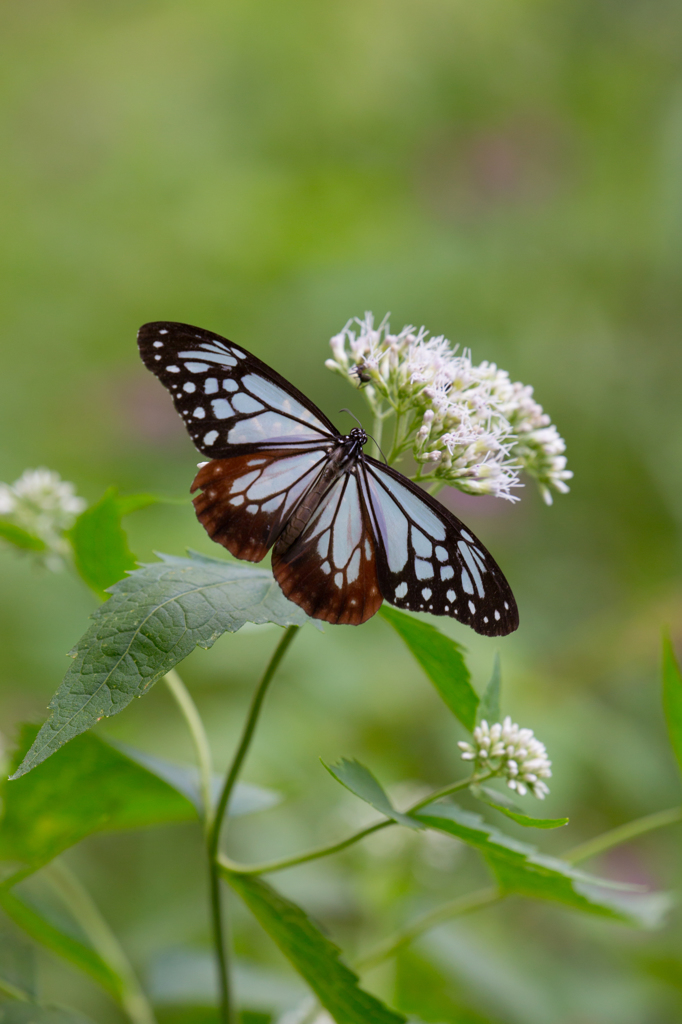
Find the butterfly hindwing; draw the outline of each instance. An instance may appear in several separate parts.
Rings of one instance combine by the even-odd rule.
[[[341,476],[325,494],[307,525],[293,544],[282,549],[275,544],[272,561],[273,573],[285,595],[304,609],[312,617],[339,624],[360,624],[375,614],[382,602],[377,574],[376,551],[371,521],[358,481],[358,473],[351,471]]]
[[[378,573],[383,599],[400,608],[453,617],[485,635],[506,635],[518,627],[518,609],[509,585],[494,559],[476,537],[447,509],[400,473],[363,455],[363,481],[378,540]]]
[[[250,452],[210,461],[201,468],[192,485],[192,492],[200,488],[202,492],[193,499],[197,516],[211,538],[225,547],[237,558],[257,562],[262,559],[285,527],[294,507],[315,481],[326,460],[326,449],[272,450]]]
[[[156,322],[143,325],[138,334],[138,343],[143,361],[168,389],[197,449],[212,458],[231,454],[236,446],[303,446],[337,438],[338,432],[320,410],[292,385],[264,363],[238,346],[209,331],[174,322]]]

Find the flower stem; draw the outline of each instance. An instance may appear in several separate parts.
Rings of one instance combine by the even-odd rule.
[[[207,838],[207,846],[209,861],[211,914],[220,985],[220,1017],[222,1024],[234,1024],[235,1016],[227,957],[227,945],[221,896],[220,879],[219,846],[223,822],[231,796],[252,739],[266,692],[285,653],[300,628],[296,626],[290,626],[286,630],[269,662],[253,696],[238,746],[228,770]]]
[[[353,834],[345,839],[333,844],[317,848],[304,854],[253,865],[244,865],[224,857],[219,857],[219,864],[224,870],[242,874],[263,874],[279,871],[340,852],[366,837],[389,826],[396,824],[392,819],[386,819]],[[495,773],[490,772],[483,775],[473,775],[434,792],[411,806],[405,813],[411,813],[451,793],[487,779]]]
[[[682,807],[675,807],[645,816],[603,833],[563,854],[561,858],[571,863],[577,863],[595,856],[623,843],[661,827],[682,822]]]
[[[428,930],[450,919],[491,905],[504,899],[506,894],[502,893],[496,886],[480,889],[455,899],[431,911],[400,931],[354,963],[355,968],[364,973],[395,954],[402,948]]]
[[[195,748],[200,775],[204,825],[207,836],[211,827],[212,811],[211,782],[212,778],[212,764],[211,753],[205,729],[197,708],[188,690],[177,672],[173,669],[165,675],[164,679],[188,726]]]
[[[42,873],[62,899],[102,960],[108,965],[121,981],[121,1005],[132,1024],[156,1024],[154,1014],[124,951],[86,889],[61,859],[57,858],[42,868]]]

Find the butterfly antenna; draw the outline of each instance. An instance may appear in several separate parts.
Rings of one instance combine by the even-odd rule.
[[[347,413],[357,422],[360,427],[364,430],[363,424],[361,422],[350,409],[346,408],[342,408],[339,412],[343,413],[343,412]],[[386,465],[388,466],[388,461],[383,451],[373,436],[367,433],[367,437],[371,439],[374,443],[381,454],[383,458]]]

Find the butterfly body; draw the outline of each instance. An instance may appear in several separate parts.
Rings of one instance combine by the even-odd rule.
[[[485,635],[505,635],[518,627],[518,611],[507,581],[486,548],[447,509],[397,471],[364,454],[367,434],[359,427],[344,436],[302,393],[258,358],[216,334],[184,324],[161,322],[144,325],[137,336],[143,361],[170,392],[197,448],[209,457],[191,484],[197,516],[209,535],[238,558],[258,562],[272,549],[272,571],[284,594],[314,617],[337,623],[359,624],[375,614],[384,599],[399,607],[455,617]]]

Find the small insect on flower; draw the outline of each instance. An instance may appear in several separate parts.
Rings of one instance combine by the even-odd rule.
[[[534,400],[532,387],[512,382],[507,372],[490,363],[474,364],[469,349],[460,350],[443,337],[429,337],[428,331],[408,326],[393,335],[386,317],[377,328],[370,312],[362,319],[351,320],[330,342],[334,358],[326,361],[327,367],[361,389],[375,416],[374,435],[381,435],[384,421],[394,416],[394,437],[388,460],[391,464],[409,452],[419,468],[412,479],[431,485],[431,494],[440,486],[449,485],[471,494],[489,494],[516,502],[521,470],[536,478],[543,500],[551,504],[552,490],[565,493],[572,473],[566,469],[565,444],[541,406]]]
[[[473,743],[459,742],[463,760],[475,762],[476,771],[489,772],[494,776],[506,778],[508,787],[522,796],[529,792],[541,800],[550,791],[543,779],[551,777],[551,762],[548,758],[545,745],[535,738],[532,730],[520,727],[507,716],[502,723],[496,723],[491,726],[484,720],[473,731]]]
[[[54,569],[61,567],[60,557],[68,550],[62,534],[73,525],[77,515],[85,509],[87,503],[75,493],[75,487],[72,483],[62,480],[58,473],[42,468],[26,470],[13,484],[0,483],[0,514],[16,526],[44,542],[48,549],[48,555],[43,559],[48,567]]]

